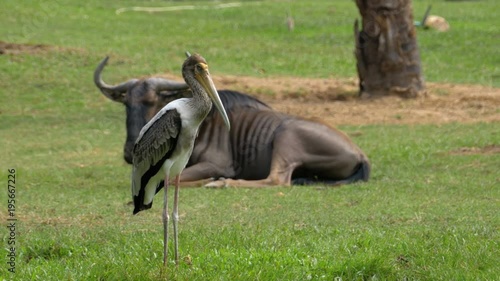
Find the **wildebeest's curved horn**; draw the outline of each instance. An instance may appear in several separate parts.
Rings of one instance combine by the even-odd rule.
[[[94,75],[94,82],[95,84],[107,98],[117,102],[123,102],[124,95],[128,90],[132,86],[139,80],[137,79],[132,79],[120,84],[112,86],[107,84],[103,81],[101,77],[101,73],[107,63],[109,56],[108,56],[102,60],[95,70]]]
[[[147,81],[154,87],[157,92],[162,91],[173,91],[186,90],[190,87],[187,84],[163,78],[155,77],[147,79],[149,80]]]

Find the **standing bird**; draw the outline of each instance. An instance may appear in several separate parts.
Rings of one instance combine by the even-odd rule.
[[[230,125],[228,117],[209,73],[207,62],[203,57],[197,54],[191,55],[185,53],[188,57],[182,67],[182,74],[185,81],[192,91],[192,98],[183,98],[172,101],[162,108],[142,129],[134,146],[133,153],[132,192],[134,207],[133,214],[151,208],[154,195],[162,188],[161,183],[164,179],[164,204],[163,215],[164,237],[164,266],[167,262],[168,228],[169,217],[168,210],[167,195],[169,180],[175,178],[175,190],[172,216],[173,220],[175,264],[178,264],[178,234],[177,230],[178,218],[178,202],[180,174],[185,167],[192,152],[195,140],[200,125],[212,108],[212,101],[216,105],[229,131]]]

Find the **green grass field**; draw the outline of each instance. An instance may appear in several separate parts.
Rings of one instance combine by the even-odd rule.
[[[159,280],[167,276],[173,280],[498,280],[500,251],[500,200],[499,153],[452,153],[464,147],[484,147],[500,144],[500,127],[498,123],[423,125],[386,125],[340,126],[346,132],[363,132],[352,139],[370,156],[373,172],[370,182],[334,188],[312,186],[253,190],[249,189],[181,189],[180,252],[183,260],[177,269],[172,263],[162,272],[162,248],[161,199],[157,197],[152,210],[133,216],[130,204],[130,168],[122,159],[122,148],[125,137],[124,108],[104,98],[93,85],[92,72],[104,55],[111,55],[112,71],[106,71],[106,81],[121,81],[133,77],[165,72],[179,73],[185,50],[202,53],[210,63],[212,75],[225,74],[258,76],[351,77],[356,76],[353,51],[352,23],[358,15],[354,1],[281,1],[245,2],[242,8],[194,10],[150,14],[137,12],[115,14],[115,10],[126,6],[213,5],[212,1],[68,1],[32,2],[7,0],[0,10],[0,41],[22,44],[47,44],[55,48],[32,54],[0,55],[0,165],[3,190],[0,194],[0,210],[3,257],[0,268],[0,280]],[[415,16],[419,19],[430,2],[434,13],[443,16],[450,22],[451,32],[417,31],[426,81],[477,84],[500,87],[498,41],[500,32],[497,1],[414,1]],[[15,241],[8,230],[8,169],[15,169]],[[9,272],[8,256],[11,240],[15,242],[15,273]],[[286,30],[285,19],[287,10],[295,17],[296,27],[292,34]]]

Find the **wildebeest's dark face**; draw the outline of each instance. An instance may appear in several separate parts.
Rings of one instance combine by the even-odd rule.
[[[190,97],[191,95],[189,88],[186,84],[159,77],[152,77],[144,79],[133,79],[114,85],[109,85],[102,80],[101,74],[108,61],[109,57],[105,57],[99,64],[94,72],[94,83],[100,90],[104,96],[116,102],[124,104],[126,108],[126,124],[127,136],[124,148],[124,158],[127,163],[132,164],[132,153],[135,142],[143,126],[164,106],[171,101],[183,97]]]

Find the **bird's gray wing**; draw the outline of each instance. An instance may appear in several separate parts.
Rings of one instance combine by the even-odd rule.
[[[179,112],[174,108],[169,109],[164,108],[154,116],[142,129],[134,146],[133,153],[132,191],[135,202],[137,197],[138,203],[143,204],[146,185],[152,177],[158,173],[162,166],[164,161],[170,157],[175,148],[181,127],[181,118]]]
[[[143,127],[134,146],[133,155],[133,162],[134,166],[139,165],[142,163],[150,165],[154,165],[155,164],[172,149],[174,143],[178,136],[181,126],[181,120],[180,115],[176,109],[168,109],[170,110],[161,111]]]

